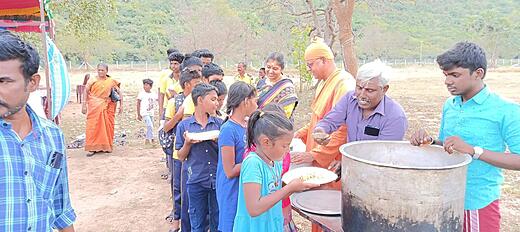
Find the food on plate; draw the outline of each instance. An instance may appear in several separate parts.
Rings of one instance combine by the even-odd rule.
[[[335,173],[329,170],[323,168],[313,167],[303,167],[297,168],[291,170],[282,176],[282,181],[288,183],[297,178],[298,178],[307,183],[321,184],[325,184],[336,180],[339,177]]]

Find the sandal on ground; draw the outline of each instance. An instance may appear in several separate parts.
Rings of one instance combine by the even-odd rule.
[[[169,176],[169,174],[161,174],[161,179],[166,180],[168,180]]]
[[[172,212],[164,219],[173,226],[175,224],[177,224],[175,229],[171,228],[170,227],[169,232],[176,232],[180,231],[180,224],[179,220],[175,220],[174,217],[174,212],[172,209]],[[177,223],[174,223],[175,222]]]

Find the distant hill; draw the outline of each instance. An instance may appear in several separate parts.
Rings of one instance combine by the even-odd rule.
[[[102,40],[93,42],[79,47],[77,39],[71,32],[69,23],[72,13],[67,11],[67,7],[55,9],[58,44],[68,59],[77,62],[83,59],[111,61],[151,61],[164,60],[166,48],[175,47],[187,53],[197,48],[207,48],[215,52],[219,62],[234,62],[242,60],[262,60],[270,51],[280,51],[286,54],[291,53],[290,36],[290,29],[295,26],[312,25],[307,13],[300,16],[289,15],[289,11],[300,12],[308,11],[303,0],[273,1],[268,2],[290,2],[289,6],[280,4],[264,5],[266,1],[242,0],[214,0],[210,1],[196,0],[149,0],[145,1],[129,0],[112,0],[114,4],[111,13],[101,19],[106,25],[107,31]],[[489,57],[502,58],[518,57],[520,53],[520,0],[473,1],[467,0],[456,1],[444,0],[382,1],[370,0],[357,3],[354,14],[354,28],[356,52],[360,59],[387,58],[432,58],[458,41],[467,40],[477,42],[486,48]],[[327,1],[314,1],[317,8],[326,6]],[[336,42],[335,51],[340,47]],[[89,50],[87,55],[85,49]]]

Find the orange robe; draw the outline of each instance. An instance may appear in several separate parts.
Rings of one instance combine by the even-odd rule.
[[[102,80],[95,78],[91,87],[88,91],[86,134],[85,151],[99,151],[112,152],[114,135],[116,103],[112,101],[109,96],[113,87],[119,88],[120,83],[112,78],[109,78]]]
[[[306,145],[306,151],[311,153],[314,158],[313,165],[318,167],[327,168],[333,160],[341,160],[341,155],[338,148],[347,141],[347,129],[345,125],[341,126],[338,130],[332,133],[330,142],[326,146],[319,145],[315,142],[312,136],[312,133],[316,125],[335,105],[347,92],[355,88],[355,79],[348,73],[340,69],[337,69],[324,81],[318,85],[315,96],[311,105],[312,114],[310,123],[297,131],[295,137],[300,138]],[[334,187],[339,187],[339,185]]]
[[[337,131],[332,133],[330,142],[324,146],[317,144],[312,137],[312,133],[316,125],[336,104],[347,92],[355,89],[355,80],[350,74],[343,70],[337,69],[324,81],[318,85],[315,96],[311,105],[312,114],[310,123],[297,131],[295,137],[300,138],[306,145],[306,151],[311,153],[314,158],[313,165],[318,167],[327,168],[333,160],[341,160],[341,154],[339,151],[339,147],[347,142],[347,130],[346,125],[340,126]],[[339,189],[341,188],[341,182],[334,182],[325,186],[326,188]],[[312,232],[320,232],[323,230],[316,224],[312,224]]]

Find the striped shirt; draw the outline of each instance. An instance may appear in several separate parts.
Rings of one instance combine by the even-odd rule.
[[[52,231],[52,229],[62,229],[72,225],[77,216],[71,206],[69,194],[64,139],[62,132],[59,127],[47,120],[38,117],[28,105],[26,108],[32,123],[32,130],[22,141],[12,128],[11,124],[0,118],[0,231]],[[52,162],[52,157],[58,153],[63,154],[61,162]]]

